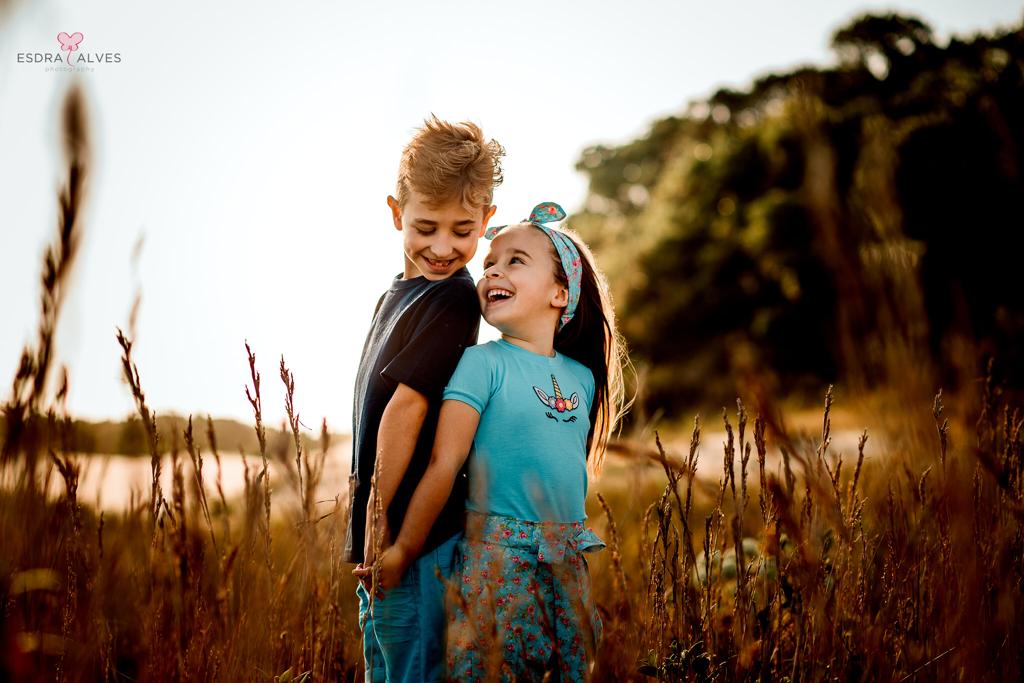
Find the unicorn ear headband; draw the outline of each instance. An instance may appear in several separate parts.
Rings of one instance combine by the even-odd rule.
[[[577,247],[569,237],[560,231],[555,230],[543,224],[564,219],[567,215],[559,204],[552,202],[543,202],[534,207],[529,217],[523,221],[531,224],[545,233],[551,240],[559,257],[568,282],[568,302],[560,320],[559,331],[573,317],[580,297],[582,270],[581,260]],[[493,240],[500,231],[510,226],[489,226],[484,235],[486,239]]]

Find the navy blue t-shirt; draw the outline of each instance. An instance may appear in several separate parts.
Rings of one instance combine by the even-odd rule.
[[[349,491],[351,508],[343,558],[352,563],[363,562],[366,510],[376,457],[378,432],[382,415],[398,384],[405,384],[428,398],[428,408],[411,460],[388,510],[388,522],[394,537],[400,531],[409,502],[430,460],[444,388],[459,362],[465,348],[476,344],[479,329],[480,309],[475,284],[467,269],[463,267],[447,279],[432,281],[422,276],[404,280],[399,273],[379,301],[364,346],[355,385],[352,424],[353,455]],[[429,552],[462,529],[462,518],[467,492],[465,469],[457,478],[451,495],[428,536],[421,552]]]

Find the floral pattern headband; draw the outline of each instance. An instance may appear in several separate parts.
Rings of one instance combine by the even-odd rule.
[[[580,295],[582,272],[581,258],[576,246],[567,235],[543,224],[564,219],[567,215],[559,204],[552,202],[543,202],[534,207],[529,217],[522,222],[528,222],[544,232],[552,241],[560,260],[568,282],[568,302],[560,320],[559,330],[571,320],[577,307]],[[501,230],[510,226],[503,225],[487,227],[484,237],[490,240],[494,239]]]

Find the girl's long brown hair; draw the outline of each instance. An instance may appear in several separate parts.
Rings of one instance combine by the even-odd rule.
[[[579,302],[571,320],[554,335],[554,349],[591,369],[595,382],[595,394],[590,410],[591,425],[587,440],[587,459],[594,471],[599,471],[610,439],[632,402],[625,399],[623,371],[629,364],[625,343],[617,329],[612,299],[606,279],[597,267],[590,249],[574,231],[566,228],[556,229],[572,240],[580,254],[582,265],[581,289]],[[558,283],[568,288],[568,280],[553,247],[556,263],[555,276]]]

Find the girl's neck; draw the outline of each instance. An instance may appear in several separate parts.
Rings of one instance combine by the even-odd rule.
[[[525,335],[521,337],[516,335],[502,332],[501,338],[511,344],[543,356],[552,357],[555,355],[553,345],[553,338],[549,336],[534,337],[526,338]]]

